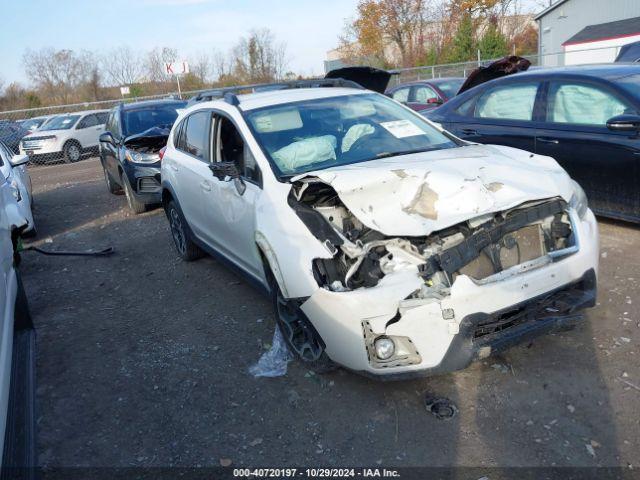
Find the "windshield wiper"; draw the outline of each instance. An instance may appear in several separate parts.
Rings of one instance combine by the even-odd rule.
[[[397,152],[382,152],[378,153],[375,157],[369,160],[385,158],[396,156],[407,155],[417,153],[425,152],[433,150],[435,148],[423,148],[419,149],[406,150]]]

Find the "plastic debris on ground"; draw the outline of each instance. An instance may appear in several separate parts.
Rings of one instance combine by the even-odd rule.
[[[287,345],[278,326],[276,326],[273,337],[273,340],[270,349],[263,353],[258,362],[249,368],[249,373],[255,377],[278,377],[287,374],[287,365],[293,359],[293,355],[289,350]]]
[[[443,420],[448,420],[452,418],[457,414],[458,410],[455,404],[446,398],[436,397],[427,393],[425,396],[425,406],[428,412],[429,412],[437,418]]]

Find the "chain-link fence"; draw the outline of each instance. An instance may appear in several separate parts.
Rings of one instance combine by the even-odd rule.
[[[587,49],[568,46],[564,51],[560,52],[526,55],[525,56],[531,63],[533,67],[549,67],[579,65],[583,64],[612,63],[616,58],[620,50],[620,46],[593,48]],[[467,77],[469,73],[481,65],[486,65],[498,59],[492,58],[464,62],[394,69],[397,74],[392,79],[393,85],[415,81],[449,77]]]
[[[4,111],[0,112],[0,140],[16,154],[26,154],[32,157],[32,164],[40,164],[61,162],[67,160],[64,150],[65,144],[58,142],[56,136],[47,132],[68,130],[68,134],[64,135],[67,141],[74,141],[81,146],[82,157],[97,152],[98,146],[98,137],[107,118],[108,111],[119,104],[151,100],[179,98],[178,93],[171,93],[158,95],[122,98],[110,100]],[[182,92],[182,98],[189,98],[200,91]],[[43,141],[48,141],[57,145],[50,148],[43,148]]]
[[[103,124],[107,111],[120,103],[167,98],[178,98],[178,92],[140,97],[119,98],[111,100],[5,111],[0,112],[0,140],[16,153],[25,153],[36,158],[36,152],[28,147],[35,145],[27,140],[35,137],[52,137],[47,132],[58,123],[68,128],[70,121],[79,122],[89,111],[97,117],[88,124],[97,121]],[[613,62],[621,47],[611,47],[584,49],[566,47],[565,51],[538,55],[526,55],[534,67],[545,67],[591,63],[602,63]],[[449,77],[465,77],[480,65],[485,65],[498,59],[484,59],[475,61],[405,68],[394,70],[398,74],[392,76],[392,85],[413,81]],[[188,91],[180,93],[182,98],[189,98],[200,91]],[[97,150],[97,136],[89,141],[94,148],[88,149],[89,152]],[[52,155],[51,160],[64,159],[64,155]],[[74,124],[72,128],[77,129],[79,124]],[[67,116],[62,119],[56,117]]]

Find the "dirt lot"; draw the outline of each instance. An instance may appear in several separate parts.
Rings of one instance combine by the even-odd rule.
[[[168,224],[160,209],[135,217],[126,210],[124,198],[108,194],[97,159],[32,169],[36,205],[37,243],[51,249],[116,248],[117,254],[108,258],[46,257],[29,251],[23,254],[23,275],[38,333],[39,460],[42,466],[217,466],[221,459],[231,459],[234,465],[431,465],[512,466],[559,465],[640,467],[640,272],[640,228],[627,224],[601,221],[601,266],[598,307],[589,312],[585,323],[572,332],[548,336],[454,374],[413,381],[381,383],[343,371],[316,377],[294,361],[285,377],[259,380],[246,373],[271,341],[274,326],[269,301],[231,271],[209,258],[187,265],[174,252]],[[423,402],[425,392],[450,398],[458,405],[459,415],[447,422],[427,414]]]

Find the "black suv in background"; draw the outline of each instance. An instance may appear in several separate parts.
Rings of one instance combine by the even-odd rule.
[[[155,100],[118,105],[111,110],[104,132],[100,137],[100,158],[109,192],[116,194],[124,191],[130,209],[136,214],[144,212],[148,206],[160,204],[161,200],[160,167],[161,157],[160,150],[165,146],[171,128],[178,114],[178,110],[185,107],[186,102],[178,100]]]

